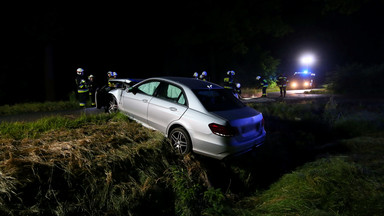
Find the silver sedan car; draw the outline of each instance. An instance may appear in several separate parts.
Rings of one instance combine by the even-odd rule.
[[[216,84],[191,78],[175,77],[160,77],[154,78],[146,79],[127,89],[116,89],[109,92],[112,97],[111,106],[147,127],[160,131],[168,138],[173,146],[182,154],[186,154],[192,152],[221,160],[229,156],[241,154],[259,146],[264,143],[266,133],[264,129],[264,121],[263,114],[245,105],[233,95],[231,91]]]

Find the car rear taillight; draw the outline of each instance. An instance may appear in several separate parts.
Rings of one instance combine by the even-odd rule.
[[[212,123],[208,125],[212,132],[213,133],[217,135],[226,137],[231,136],[233,136],[237,134],[237,129],[233,127],[229,126],[225,126],[213,123]]]

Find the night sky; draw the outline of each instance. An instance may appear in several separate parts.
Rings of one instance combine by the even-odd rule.
[[[58,5],[3,7],[1,15],[1,69],[0,94],[1,104],[50,100],[67,100],[70,92],[75,90],[74,80],[78,66],[84,68],[86,75],[93,74],[100,83],[105,83],[106,75],[109,70],[117,72],[120,77],[143,78],[168,75],[177,76],[192,76],[193,72],[207,71],[212,81],[220,83],[227,70],[236,70],[241,83],[253,80],[253,75],[259,73],[258,61],[263,52],[281,61],[276,71],[288,74],[301,69],[298,60],[303,52],[312,52],[316,57],[316,62],[311,68],[321,79],[325,79],[325,75],[339,66],[355,63],[370,65],[383,63],[384,52],[384,39],[382,22],[384,18],[384,1],[374,0],[329,1],[325,0],[295,0],[291,1],[275,0],[262,2],[247,0],[229,1],[164,1],[116,4],[110,3],[86,5]]]

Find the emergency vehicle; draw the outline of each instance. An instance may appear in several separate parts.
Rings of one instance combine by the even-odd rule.
[[[310,89],[314,88],[314,83],[315,73],[313,73],[306,71],[302,71],[304,72],[295,72],[291,78],[289,79],[288,88],[293,89]]]

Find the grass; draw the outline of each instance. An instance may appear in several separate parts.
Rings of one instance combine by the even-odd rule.
[[[250,97],[258,95],[261,95],[262,89],[260,88],[241,88],[243,97]],[[278,92],[280,91],[279,87],[278,87],[275,85],[271,86],[270,85],[267,89],[267,93],[272,92]]]
[[[325,88],[320,88],[322,89],[313,89],[306,91],[304,91],[304,94],[331,94],[333,93],[329,90]]]
[[[384,151],[384,137],[381,133],[372,135],[341,140],[338,145],[344,149],[342,154],[329,155],[325,157],[321,157],[312,162],[308,162],[291,172],[284,175],[266,190],[260,193],[247,197],[237,204],[237,214],[246,215],[368,215],[381,215],[384,209],[384,174],[382,154]]]
[[[5,122],[0,123],[0,130],[2,137],[7,138],[19,140],[24,138],[37,139],[43,133],[48,131],[52,131],[60,129],[68,129],[77,128],[85,125],[96,124],[104,123],[112,117],[109,115],[98,115],[88,116],[84,115],[79,118],[74,119],[58,116],[43,118],[34,122],[17,122],[13,123]]]
[[[265,174],[272,168],[278,170],[281,176],[272,176],[271,185],[268,184],[264,190],[260,191],[261,187],[248,186],[248,190],[253,191],[254,194],[247,195],[234,206],[237,215],[379,215],[383,212],[384,196],[384,173],[383,164],[384,142],[383,138],[384,124],[384,116],[380,110],[383,105],[379,103],[375,106],[363,105],[357,102],[342,103],[332,98],[328,102],[324,103],[309,101],[294,104],[284,103],[277,103],[266,105],[252,105],[265,115],[268,134],[267,148],[256,162],[285,164],[284,168],[274,165],[270,165],[265,169],[258,167]],[[250,169],[241,169],[242,176],[248,176],[250,183],[256,183],[257,171]],[[233,168],[240,170],[238,165]]]
[[[77,109],[78,107],[78,102],[74,101],[75,100],[72,100],[68,101],[49,102],[39,103],[38,102],[32,103],[26,103],[11,105],[4,105],[0,106],[0,116],[3,115],[14,115],[23,113],[40,112],[46,112],[55,111],[66,110]]]
[[[29,136],[12,138],[13,134],[2,134],[1,143],[0,169],[2,179],[9,179],[1,187],[0,194],[2,198],[0,203],[2,214],[19,215],[61,215],[74,214],[99,215],[108,211],[110,215],[125,215],[132,211],[138,212],[134,209],[145,209],[141,201],[150,199],[151,194],[155,194],[163,188],[158,188],[162,181],[160,177],[168,167],[167,154],[160,154],[160,152],[166,152],[167,146],[162,135],[154,133],[120,116],[101,115],[96,117],[85,117],[75,120],[64,120],[60,118],[51,118],[34,124],[38,127],[49,122],[53,129],[44,128],[36,130],[33,136]],[[30,134],[30,126],[26,126],[27,134]],[[17,130],[23,130],[17,125]]]
[[[216,210],[220,205],[223,195],[212,189],[208,189],[207,179],[200,173],[204,172],[197,160],[192,156],[181,157],[174,153],[172,148],[161,134],[145,128],[121,114],[112,115],[106,114],[101,114],[94,116],[83,116],[77,119],[71,119],[60,117],[52,117],[29,123],[3,123],[0,138],[0,176],[1,180],[0,189],[0,215],[147,215],[155,212],[159,215],[200,215],[196,212],[221,212]]]
[[[252,104],[253,107],[263,112],[268,135],[265,145],[248,154],[223,161],[219,161],[192,154],[183,157],[176,154],[161,134],[143,127],[121,114],[103,114],[76,118],[52,117],[33,122],[0,123],[0,215],[150,215],[155,213],[159,215],[382,215],[384,203],[384,169],[383,162],[384,142],[382,104],[371,105],[356,103],[344,103],[336,99],[325,101],[306,101],[299,103],[288,103]]]
[[[349,157],[343,156],[334,156],[332,157],[320,159],[304,165],[291,173],[285,175],[260,196],[247,198],[248,205],[253,204],[253,208],[248,209],[250,214],[257,215],[379,215],[383,212],[384,196],[382,189],[382,181],[377,180],[375,175],[367,173],[365,167],[353,162]]]

